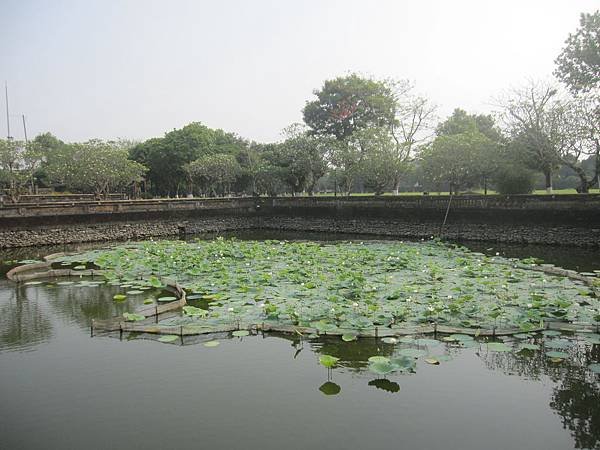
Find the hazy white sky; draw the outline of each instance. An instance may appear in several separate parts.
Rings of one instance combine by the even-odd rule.
[[[259,141],[278,140],[282,128],[301,119],[301,109],[324,80],[353,71],[378,77],[408,78],[416,84],[416,90],[440,106],[439,116],[445,116],[458,106],[473,112],[490,112],[491,98],[510,86],[519,85],[529,78],[550,78],[555,60],[567,36],[577,28],[580,12],[592,12],[600,7],[599,0],[378,0],[223,0],[205,1],[161,0],[77,0],[0,0],[0,80],[8,81],[12,136],[23,138],[20,114],[26,114],[29,137],[48,130],[67,142],[97,137],[147,139],[196,120]],[[6,135],[6,118],[1,114],[0,134]]]

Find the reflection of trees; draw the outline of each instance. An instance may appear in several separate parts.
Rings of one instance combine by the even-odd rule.
[[[125,312],[132,312],[139,306],[139,300],[145,298],[145,295],[128,298],[122,302],[114,302],[113,297],[116,293],[120,292],[118,288],[113,286],[101,285],[97,287],[81,287],[72,285],[70,286],[59,286],[55,288],[46,287],[48,294],[48,299],[52,308],[56,311],[57,315],[79,325],[80,327],[85,328],[90,326],[92,319],[108,319],[116,315],[121,316]]]
[[[600,361],[600,345],[589,346],[585,345],[575,345],[568,350],[569,358],[560,363],[554,363],[540,351],[524,353],[514,353],[481,352],[480,356],[488,368],[492,370],[498,370],[508,375],[518,375],[537,380],[544,376],[549,377],[555,384],[549,406],[559,414],[564,428],[569,430],[575,442],[576,448],[593,449],[600,449],[600,377],[590,372],[587,366],[592,363]]]
[[[44,313],[43,309],[40,305],[36,289],[34,298],[28,298],[23,288],[10,289],[9,287],[2,290],[5,297],[0,305],[0,350],[5,349],[16,349],[21,350],[31,348],[38,344],[46,341],[52,336],[53,330],[51,321]]]
[[[334,336],[328,337],[324,336],[318,341],[310,342],[311,349],[316,353],[321,354],[327,354],[339,358],[338,366],[359,370],[368,366],[368,358],[375,355],[390,356],[393,354],[395,347],[393,344],[386,344],[377,339],[369,338],[360,338],[356,341],[346,342],[342,340],[339,336]]]

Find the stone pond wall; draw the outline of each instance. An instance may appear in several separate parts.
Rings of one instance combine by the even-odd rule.
[[[257,229],[295,231],[310,231],[365,234],[403,238],[429,238],[436,235],[448,239],[552,244],[600,248],[600,195],[525,196],[456,196],[451,201],[446,226],[442,226],[450,198],[434,196],[362,197],[312,197],[148,200],[127,201],[57,202],[50,204],[34,204],[6,205],[0,208],[0,248],[101,241],[140,239],[210,232]]]

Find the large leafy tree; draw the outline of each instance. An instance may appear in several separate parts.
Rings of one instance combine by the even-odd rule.
[[[433,183],[439,185],[444,183],[448,184],[450,193],[456,193],[465,188],[470,188],[478,184],[482,177],[482,163],[493,153],[494,143],[487,136],[476,130],[472,130],[456,134],[440,135],[421,153],[421,167],[426,177]]]
[[[132,148],[130,157],[149,168],[147,179],[151,185],[150,189],[154,194],[163,195],[179,195],[184,188],[187,175],[183,166],[204,156],[218,153],[231,154],[235,155],[245,147],[244,141],[232,134],[219,130],[211,129],[200,123],[190,123],[182,128],[168,133],[162,138],[156,138],[150,139]]]
[[[221,153],[206,155],[184,166],[185,171],[191,180],[199,183],[204,193],[215,196],[228,194],[232,185],[241,172],[241,168],[236,158],[232,155]]]
[[[566,45],[556,60],[557,67],[554,74],[568,86],[573,93],[587,92],[600,88],[600,10],[593,13],[582,13],[580,19],[580,26],[575,33],[569,35],[565,43]]]
[[[348,139],[356,130],[372,127],[388,126],[395,120],[397,101],[392,87],[389,83],[362,77],[356,74],[352,74],[330,80],[326,80],[322,88],[314,91],[317,99],[306,103],[303,112],[304,121],[314,134],[334,136],[338,140]]]
[[[50,180],[56,184],[61,184],[70,190],[95,193],[99,197],[120,189],[126,188],[135,183],[141,182],[146,169],[142,164],[128,159],[128,148],[120,142],[96,140],[92,140],[82,143],[66,144],[57,149],[45,162],[45,170]]]
[[[480,177],[480,182],[484,189],[484,193],[487,194],[488,181],[495,173],[499,168],[500,160],[498,152],[504,140],[501,132],[495,123],[494,118],[490,115],[474,114],[470,114],[460,108],[456,108],[450,117],[436,126],[436,133],[437,137],[462,135],[475,136],[479,137],[484,136],[487,138],[486,145],[480,146],[473,155],[477,157],[471,161],[471,173]]]
[[[285,139],[278,147],[278,164],[283,168],[282,175],[292,190],[292,194],[306,190],[309,196],[313,194],[315,186],[320,178],[325,175],[327,168],[327,162],[326,158],[334,144],[334,139],[327,136],[317,136],[310,133],[300,124],[293,124],[284,130]]]

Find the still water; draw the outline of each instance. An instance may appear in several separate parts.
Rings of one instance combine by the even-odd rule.
[[[556,365],[537,351],[529,355],[489,352],[485,345],[464,349],[443,342],[432,352],[453,357],[437,366],[418,360],[416,374],[379,377],[366,370],[368,356],[390,354],[393,346],[369,338],[345,344],[338,337],[303,341],[297,336],[270,335],[220,339],[221,344],[213,349],[191,342],[166,344],[147,339],[112,336],[90,336],[90,320],[119,314],[135,305],[114,303],[110,287],[82,288],[41,285],[19,286],[0,280],[0,449],[67,449],[174,448],[251,449],[308,448],[331,449],[543,449],[600,448],[600,377],[587,369],[588,364],[600,362],[600,345],[573,348],[570,359]],[[479,245],[478,250],[517,256],[535,256],[565,267],[589,270],[600,268],[597,251],[499,247]],[[36,249],[0,254],[0,259],[30,258],[56,249]],[[317,362],[322,353],[342,358],[331,374]]]

